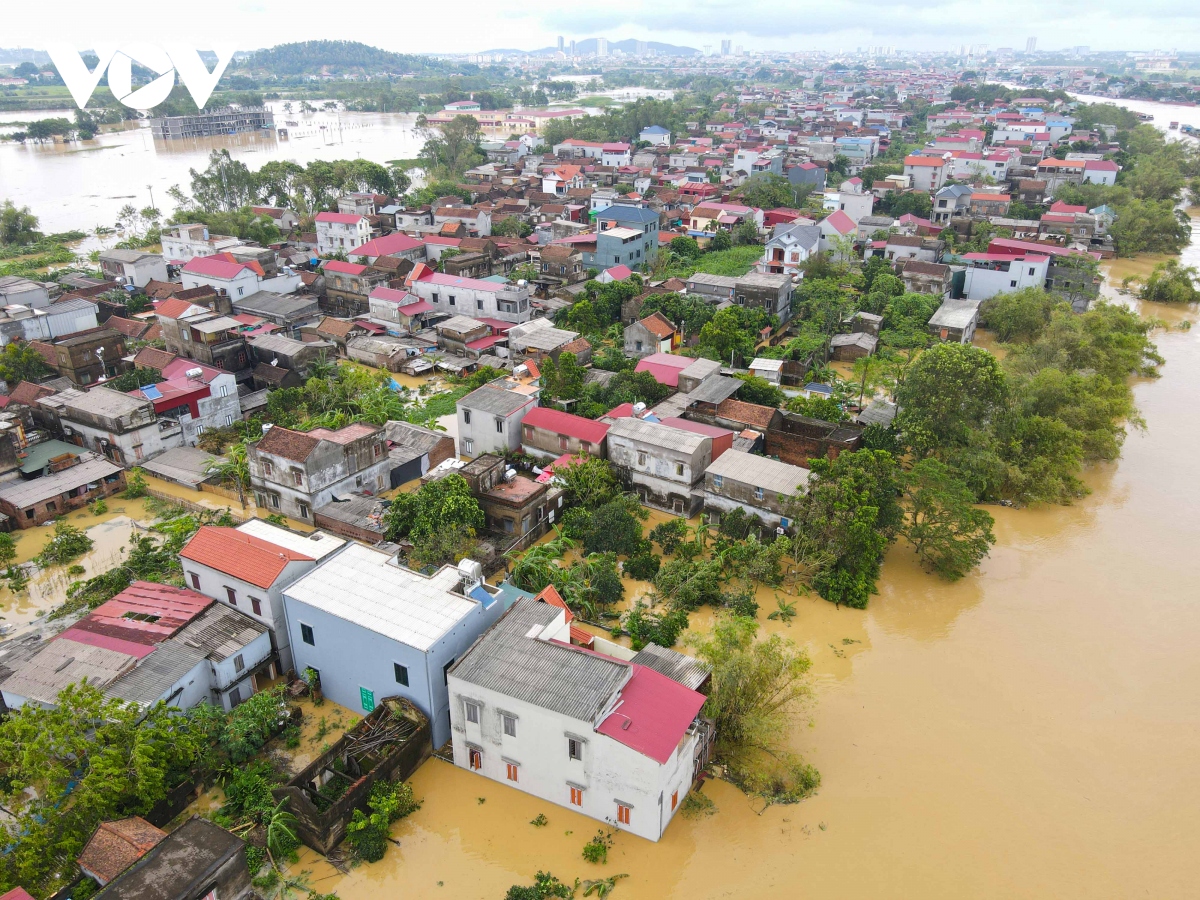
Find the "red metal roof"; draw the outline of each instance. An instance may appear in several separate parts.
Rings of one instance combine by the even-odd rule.
[[[696,361],[695,359],[667,353],[655,353],[640,360],[634,370],[638,372],[649,371],[659,383],[672,387],[678,387],[679,372],[686,368]]]
[[[705,702],[703,695],[646,666],[631,662],[634,674],[621,690],[619,706],[600,724],[597,730],[630,748],[663,764],[667,763]]]
[[[363,256],[376,257],[409,251],[422,246],[422,242],[400,232],[396,232],[367,242],[349,251],[347,256]]]
[[[315,218],[315,222],[322,222],[348,224],[356,224],[362,219],[367,217],[357,214],[348,214],[329,212],[320,212]]]
[[[140,659],[148,655],[156,644],[172,636],[212,604],[212,599],[194,591],[156,583],[137,581],[66,630],[57,637],[126,653]]]
[[[360,275],[367,271],[367,267],[362,265],[354,264],[337,260],[323,261],[321,265],[324,270],[346,274],[356,275]]]
[[[611,418],[625,418],[633,416],[633,403],[622,403],[608,412],[606,415]]]
[[[193,307],[198,306],[187,301],[176,298],[172,298],[162,302],[155,307],[154,311],[156,315],[173,319],[177,319],[186,313]]]
[[[522,424],[544,429],[598,445],[606,436],[609,426],[603,423],[546,407],[535,407],[525,414]]]
[[[183,267],[182,271],[190,274],[223,279],[232,279],[238,276],[243,270],[254,271],[250,266],[242,263],[233,262],[217,257],[194,257]]]
[[[230,528],[202,526],[180,552],[180,556],[207,566],[264,589],[271,586],[291,561],[313,561],[313,558]]]

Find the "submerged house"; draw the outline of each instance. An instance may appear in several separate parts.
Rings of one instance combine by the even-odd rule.
[[[711,723],[699,715],[706,697],[698,690],[707,679],[707,670],[695,659],[658,647],[636,653],[596,636],[590,650],[573,644],[570,614],[564,605],[523,597],[447,672],[455,765],[656,842],[660,839],[709,757],[714,732]]]

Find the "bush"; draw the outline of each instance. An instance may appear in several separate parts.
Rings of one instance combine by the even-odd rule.
[[[92,514],[97,516],[106,514],[109,509],[106,500],[102,498],[97,498],[90,506],[90,510]]]
[[[84,532],[64,521],[58,521],[55,526],[54,535],[36,558],[37,563],[43,567],[67,563],[90,551],[95,543]]]
[[[682,609],[674,609],[664,614],[653,613],[643,602],[637,601],[627,614],[622,623],[624,631],[630,635],[632,648],[636,651],[643,649],[647,644],[652,643],[668,648],[676,643],[681,632],[688,627],[688,613]]]
[[[597,864],[606,864],[608,850],[612,843],[612,835],[601,830],[583,847],[582,855],[586,862]]]
[[[135,468],[130,471],[125,490],[121,495],[126,499],[137,499],[146,496],[147,492],[147,485],[144,476],[143,470],[139,468]]]
[[[687,522],[679,517],[661,523],[653,528],[648,537],[658,543],[664,555],[674,555],[686,537],[688,530]]]
[[[633,579],[647,581],[653,580],[660,568],[661,562],[660,558],[649,553],[632,556],[624,565],[624,574]]]

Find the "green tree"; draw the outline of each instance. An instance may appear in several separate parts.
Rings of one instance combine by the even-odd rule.
[[[43,357],[30,344],[19,341],[11,341],[0,348],[0,378],[8,383],[10,390],[22,381],[36,381],[46,375],[52,374],[54,370],[48,365]]]
[[[443,478],[426,483],[417,492],[397,495],[385,515],[383,523],[385,535],[390,542],[407,537],[416,545],[431,540],[440,531],[461,528],[473,535],[483,528],[485,523],[483,511],[462,475],[452,474]]]
[[[1157,265],[1138,294],[1142,299],[1153,302],[1166,303],[1193,303],[1200,302],[1200,290],[1197,286],[1200,281],[1200,274],[1195,267],[1181,266],[1177,260],[1169,260]]]
[[[536,873],[534,884],[530,886],[522,885],[512,885],[505,895],[504,900],[554,900],[559,897],[563,900],[569,900],[574,894],[574,889],[547,872],[540,871]]]
[[[580,506],[589,509],[596,509],[615,499],[620,494],[620,487],[607,461],[599,458],[581,455],[572,457],[568,465],[560,467],[556,466],[554,472],[556,479],[562,482],[565,502],[569,507]]]
[[[733,245],[733,239],[728,231],[718,230],[709,241],[708,249],[713,252],[725,251],[731,249]]]
[[[712,318],[701,330],[696,349],[699,355],[733,365],[737,359],[748,360],[753,358],[757,336],[746,331],[743,318],[739,313],[741,308],[729,307],[717,311]]]
[[[703,254],[697,242],[694,238],[686,236],[680,236],[672,239],[668,246],[671,252],[681,257],[688,259],[697,259]]]
[[[250,468],[248,458],[248,441],[244,439],[229,447],[224,457],[217,457],[209,461],[206,467],[206,473],[218,475],[223,483],[233,485],[237,491],[240,502],[244,509],[246,505],[245,491],[250,485]]]
[[[773,782],[768,789],[775,795],[785,794],[793,800],[809,795],[820,785],[820,774],[786,749],[793,724],[813,695],[808,673],[812,664],[806,652],[778,634],[756,641],[757,624],[753,619],[720,615],[710,633],[693,635],[688,639],[697,656],[711,667],[713,680],[702,712],[714,721],[716,728],[715,757],[729,767],[734,779],[753,789]]]
[[[980,312],[982,325],[994,331],[1001,341],[1030,341],[1036,338],[1049,323],[1052,311],[1063,300],[1041,288],[1032,287],[1017,291],[998,294],[983,303]]]
[[[816,397],[797,397],[787,401],[787,409],[791,412],[819,420],[836,423],[847,421],[849,416],[838,401],[832,398]]]
[[[586,553],[615,553],[622,556],[632,556],[642,550],[645,543],[642,524],[648,516],[648,512],[632,497],[621,495],[590,512],[581,507],[575,508],[564,521],[564,532],[573,539],[581,540]]]
[[[900,411],[897,422],[906,442],[920,454],[925,455],[951,447],[967,446],[971,430],[985,425],[1001,407],[1008,395],[1008,384],[1000,364],[994,355],[983,349],[956,343],[942,343],[921,354],[909,367],[903,383],[896,392]]]
[[[786,399],[782,391],[777,387],[762,377],[751,375],[739,376],[743,383],[738,389],[737,394],[738,399],[744,402],[777,408],[783,405]]]
[[[768,173],[764,174],[756,174],[747,179],[737,193],[744,205],[766,210],[783,207],[792,207],[796,202],[796,194],[794,188],[788,179],[776,174]]]
[[[944,463],[932,458],[927,458],[917,463],[903,478],[908,516],[902,531],[925,566],[948,580],[957,580],[979,564],[995,541],[992,515],[975,507],[973,494]]]
[[[841,454],[834,460],[810,459],[810,476],[806,491],[786,502],[797,529],[793,554],[797,559],[815,559],[822,562],[812,584],[827,601],[865,609],[875,586],[884,553],[902,524],[903,516],[899,503],[899,473],[894,456],[884,451],[860,450]]]
[[[529,224],[520,220],[513,216],[507,216],[492,225],[492,234],[499,236],[507,236],[524,238],[530,235],[533,229]]]
[[[426,123],[423,117],[419,117],[417,124],[418,134],[424,138],[424,144],[418,157],[427,174],[433,177],[458,178],[467,170],[481,163],[485,157],[480,147],[481,132],[478,120],[469,115],[458,115],[445,125],[431,126]]]
[[[39,223],[37,217],[32,214],[28,207],[16,207],[11,200],[5,200],[0,206],[0,245],[24,245],[34,243],[40,239],[41,235],[37,230]]]
[[[210,151],[208,165],[202,172],[190,168],[191,188],[194,202],[201,210],[229,212],[251,204],[256,200],[258,194],[256,177],[245,164],[232,158],[227,149]]]

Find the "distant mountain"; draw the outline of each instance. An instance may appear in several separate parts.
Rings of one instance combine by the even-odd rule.
[[[673,45],[649,40],[646,44],[647,49],[664,56],[691,56],[700,55],[702,51],[691,47]],[[530,51],[515,49],[493,49],[480,52],[489,55],[513,55],[552,56],[558,52],[557,47],[545,47]],[[610,54],[617,50],[628,56],[636,55],[638,41],[631,39],[616,41],[609,41],[608,45]],[[598,42],[596,38],[576,40],[576,54],[582,56],[595,55]]]
[[[395,74],[442,69],[442,65],[430,57],[390,52],[358,42],[324,40],[283,44],[251,53],[235,62],[236,70],[267,73],[279,76],[293,76],[327,74],[373,74],[383,72]]]
[[[10,49],[0,48],[0,65],[15,65],[25,62],[31,62],[38,65],[47,65],[50,61],[49,55],[45,52],[26,48],[14,48]]]

